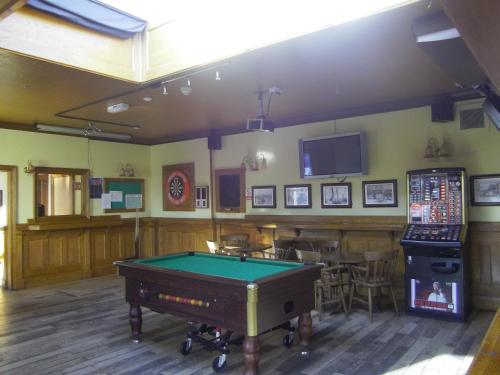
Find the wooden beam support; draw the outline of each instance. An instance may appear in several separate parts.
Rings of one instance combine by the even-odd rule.
[[[496,0],[442,0],[442,5],[447,15],[453,22],[464,40],[464,41],[490,81],[494,85],[496,90],[500,92],[500,50],[497,43],[500,38],[500,24],[497,19],[500,14],[500,2]]]
[[[27,2],[27,0],[8,0],[4,1],[0,1],[0,21],[6,18],[19,9],[24,6]]]

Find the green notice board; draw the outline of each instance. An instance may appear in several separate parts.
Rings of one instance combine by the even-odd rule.
[[[136,210],[135,208],[127,208],[126,199],[127,201],[127,195],[137,197],[139,194],[142,201],[138,210],[143,212],[145,208],[144,205],[145,200],[144,191],[144,179],[120,178],[105,178],[105,188],[104,186],[105,193],[111,193],[115,199],[112,198],[111,205],[111,209],[105,209],[105,212],[132,212]],[[116,200],[117,198],[121,198],[120,200]]]

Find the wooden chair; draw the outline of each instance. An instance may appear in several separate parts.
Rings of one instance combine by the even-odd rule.
[[[291,240],[274,240],[273,243],[273,247],[272,251],[274,254],[275,259],[288,260],[292,258],[293,251],[294,247],[294,242]]]
[[[347,309],[345,300],[345,296],[343,291],[341,273],[344,267],[338,266],[331,267],[323,267],[321,271],[321,278],[315,282],[315,305],[319,315],[319,319],[321,322],[323,311],[326,306],[338,304],[342,306],[344,313],[347,314]],[[297,257],[301,262],[313,262],[321,265],[321,253],[316,251],[310,251],[295,249]]]
[[[221,236],[221,240],[224,245],[224,247],[228,246],[239,247],[244,247],[248,246],[249,236],[248,234],[227,234]]]
[[[349,302],[349,312],[351,308],[353,299],[363,304],[368,306],[370,321],[372,321],[372,290],[374,289],[378,291],[379,305],[382,295],[382,288],[389,288],[396,313],[399,314],[399,312],[392,286],[392,280],[398,253],[398,250],[390,250],[392,251],[374,252],[364,252],[365,262],[359,266],[355,265],[351,266],[352,278],[353,286],[350,291]],[[360,293],[361,288],[367,288],[367,297]]]
[[[305,250],[295,249],[295,251],[297,258],[300,262],[304,262],[321,263],[321,255],[319,252],[315,251],[311,251]]]
[[[207,239],[206,243],[210,253],[216,254],[219,253],[219,247],[216,241],[208,240]]]
[[[340,241],[336,240],[317,240],[311,243],[314,250],[319,252],[322,256],[322,260],[325,264],[329,264],[328,258],[333,256],[336,254],[340,254]]]

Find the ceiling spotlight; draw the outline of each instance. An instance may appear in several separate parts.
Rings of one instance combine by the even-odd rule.
[[[180,91],[181,89],[182,94],[186,96],[190,95],[192,92],[192,88],[190,82],[189,78],[185,86],[181,86]]]
[[[221,79],[221,77],[219,71],[216,71],[215,78],[216,81],[220,81]]]
[[[108,113],[112,113],[112,114],[121,112],[125,111],[129,109],[129,104],[121,102],[116,104],[108,105],[107,110]]]
[[[166,95],[164,96],[168,95],[167,86],[166,88],[166,84],[165,82],[162,86],[162,95]]]
[[[144,99],[143,100],[146,102],[150,102],[154,99],[152,97],[146,96],[142,98]]]

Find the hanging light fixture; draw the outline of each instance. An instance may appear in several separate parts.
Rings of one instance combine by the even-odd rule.
[[[167,95],[168,95],[167,87],[166,82],[164,83],[162,83],[162,95],[166,96]]]
[[[188,78],[185,86],[181,86],[180,91],[181,89],[182,94],[186,96],[190,95],[192,93],[192,89],[190,81]]]
[[[220,81],[221,79],[221,77],[219,71],[217,70],[215,75],[215,79],[216,81]]]

